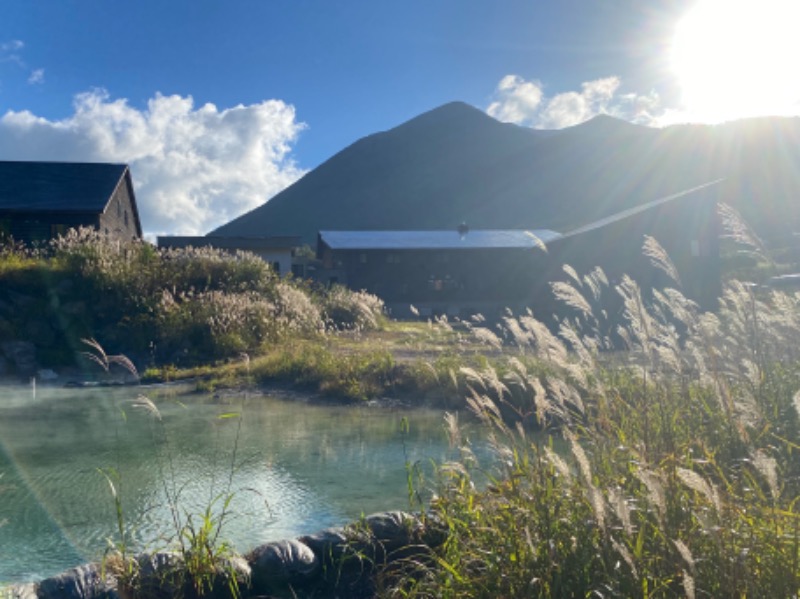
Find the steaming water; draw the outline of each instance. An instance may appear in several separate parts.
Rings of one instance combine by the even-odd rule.
[[[250,398],[241,411],[241,398],[224,405],[211,399],[144,389],[161,410],[163,426],[129,403],[139,392],[133,388],[84,390],[38,389],[34,399],[30,389],[0,388],[0,583],[39,579],[101,556],[109,538],[117,541],[114,502],[107,482],[97,469],[116,471],[126,520],[134,546],[151,550],[168,547],[173,529],[165,494],[179,492],[181,507],[198,514],[216,496],[225,491],[234,461],[232,517],[221,534],[242,552],[266,541],[288,538],[342,524],[375,511],[408,508],[405,461],[442,460],[452,456],[445,437],[441,412],[421,409],[404,410],[381,407],[326,406],[266,397]],[[240,411],[243,415],[236,445],[238,418],[220,418],[221,414]],[[403,417],[408,419],[411,431],[403,433]]]

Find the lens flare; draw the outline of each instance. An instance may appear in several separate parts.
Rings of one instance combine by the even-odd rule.
[[[795,30],[800,20],[800,3],[783,0],[701,0],[677,25],[672,45],[671,64],[681,86],[684,108],[698,121],[715,122],[751,116],[796,114],[800,106],[800,79],[796,75],[796,61],[800,53],[800,37]]]

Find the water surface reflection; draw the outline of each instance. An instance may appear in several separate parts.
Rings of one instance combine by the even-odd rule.
[[[442,412],[432,410],[324,405],[266,397],[250,398],[244,405],[240,430],[238,418],[219,418],[221,414],[241,410],[238,398],[229,405],[211,399],[145,390],[157,405],[162,417],[161,424],[129,403],[139,392],[132,388],[83,390],[39,389],[34,400],[29,389],[0,389],[0,535],[0,582],[15,582],[44,577],[100,555],[115,532],[114,506],[107,483],[98,469],[118,471],[124,511],[134,542],[149,549],[164,547],[172,527],[164,493],[179,493],[183,508],[198,513],[230,484],[235,494],[232,518],[223,535],[242,551],[264,541],[290,537],[343,523],[373,511],[407,508],[406,460],[424,462],[452,457],[443,429]],[[406,417],[411,425],[405,434],[401,424]]]

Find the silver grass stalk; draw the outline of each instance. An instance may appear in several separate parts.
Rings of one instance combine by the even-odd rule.
[[[666,502],[664,489],[659,479],[658,474],[652,471],[640,467],[635,473],[635,476],[644,484],[648,491],[648,499],[650,504],[656,508],[656,514],[661,522],[666,512]]]
[[[682,581],[684,589],[687,599],[695,599],[696,595],[695,590],[695,584],[694,577],[689,574],[686,570],[682,570]]]
[[[712,488],[711,484],[704,479],[701,475],[692,470],[678,467],[676,473],[681,482],[689,488],[702,495],[714,506],[719,514],[721,510],[721,505],[719,505],[719,495]]]
[[[568,465],[560,456],[549,447],[545,446],[544,451],[545,458],[550,462],[559,474],[561,476],[567,481],[571,480],[572,474]]]
[[[140,394],[137,398],[131,401],[131,405],[134,409],[138,409],[144,411],[157,420],[162,420],[161,414],[154,402],[144,395]]]
[[[800,390],[794,394],[793,399],[793,405],[796,412],[797,412],[798,418],[800,418]]]
[[[643,254],[650,260],[651,265],[665,273],[680,286],[681,282],[678,272],[674,264],[668,254],[655,238],[645,235],[642,250]]]
[[[635,579],[638,580],[639,578],[639,574],[632,556],[625,546],[620,543],[615,539],[611,537],[612,546],[623,559],[630,569]]]
[[[629,536],[633,536],[633,527],[630,516],[630,509],[627,501],[622,491],[616,488],[610,488],[608,491],[608,499],[611,506],[619,519],[625,533]]]
[[[551,282],[551,288],[556,299],[558,301],[582,314],[587,319],[593,316],[591,306],[582,294],[573,286],[568,283],[561,281]]]
[[[498,350],[502,347],[502,342],[498,336],[494,332],[487,328],[483,327],[473,327],[472,333],[476,341],[480,343],[491,347]]]
[[[564,417],[564,412],[554,407],[547,397],[547,393],[539,378],[535,377],[528,377],[528,383],[533,395],[533,400],[536,413],[537,422],[541,425],[543,425],[548,414],[552,413],[558,417]]]
[[[752,462],[757,471],[763,476],[767,483],[771,492],[773,499],[777,500],[780,494],[778,480],[777,461],[762,450],[758,449],[752,456]]]
[[[569,404],[578,410],[581,414],[585,414],[585,408],[579,393],[575,388],[559,378],[553,377],[546,377],[547,388],[552,396],[560,406],[565,407]]]
[[[595,361],[592,349],[587,347],[585,338],[580,337],[573,327],[567,324],[562,323],[559,328],[559,336],[570,345],[577,356],[581,365],[588,368],[593,369]]]
[[[589,488],[588,491],[590,501],[598,527],[604,532],[606,528],[606,504],[602,492],[591,483],[587,483]]]
[[[571,451],[579,467],[579,470],[587,484],[592,485],[593,483],[590,463],[583,448],[578,441],[576,435],[571,431],[565,428],[564,435],[570,446]]]
[[[672,540],[673,544],[678,551],[684,561],[688,566],[691,572],[693,573],[695,569],[695,561],[693,557],[691,552],[686,544],[682,540],[678,539],[679,540]]]
[[[451,449],[461,446],[462,438],[461,431],[458,420],[458,412],[453,413],[445,412],[444,418],[446,431],[448,436],[449,445]]]
[[[719,216],[721,217],[723,232],[723,237],[733,240],[736,243],[747,248],[749,252],[766,261],[773,265],[774,263],[764,243],[747,224],[738,211],[731,206],[725,203],[719,203],[717,206]]]
[[[563,264],[562,269],[578,286],[582,286],[582,282],[576,270],[572,266],[568,264]]]

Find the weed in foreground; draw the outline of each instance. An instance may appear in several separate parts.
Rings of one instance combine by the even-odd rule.
[[[236,569],[236,553],[231,545],[221,537],[226,523],[232,515],[231,504],[235,494],[233,489],[242,419],[242,412],[229,412],[219,415],[221,420],[237,419],[237,426],[228,474],[221,491],[214,495],[214,481],[209,485],[210,495],[205,507],[198,515],[183,508],[182,494],[185,488],[179,484],[167,429],[160,411],[153,401],[142,394],[129,403],[133,410],[143,412],[150,420],[154,445],[160,448],[157,455],[163,496],[171,518],[172,530],[167,539],[167,552],[135,553],[124,514],[122,498],[118,490],[120,478],[118,471],[110,469],[100,471],[108,483],[115,505],[117,539],[109,542],[109,548],[103,561],[103,569],[116,578],[121,592],[128,597],[180,596],[190,598],[222,595],[237,598],[241,596],[239,584],[247,582]],[[129,368],[135,374],[134,366],[121,356],[107,356],[96,341],[86,341],[95,352],[89,354],[91,359],[102,365],[117,363]]]

